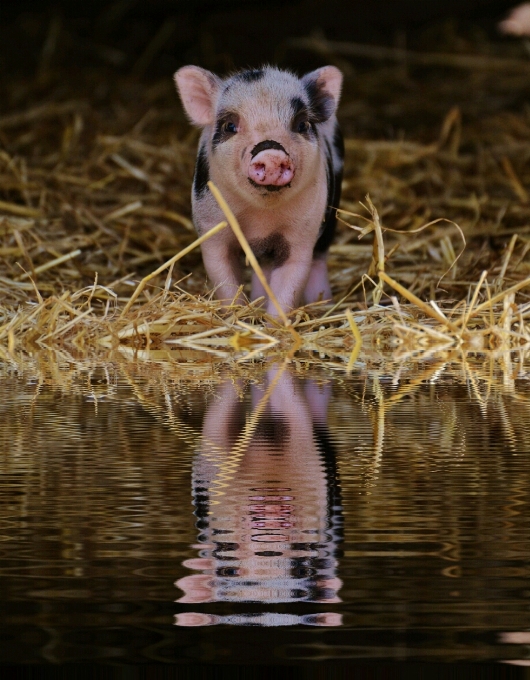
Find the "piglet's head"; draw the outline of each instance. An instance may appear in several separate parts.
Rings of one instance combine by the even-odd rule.
[[[223,80],[208,71],[195,66],[185,66],[175,74],[175,81],[185,110],[192,123],[205,129],[201,138],[201,151],[206,155],[212,178],[221,188],[226,187],[254,203],[293,194],[315,181],[320,163],[324,162],[319,131],[334,115],[339,101],[342,82],[342,73],[334,66],[326,66],[299,78],[292,74],[272,67],[243,71]]]

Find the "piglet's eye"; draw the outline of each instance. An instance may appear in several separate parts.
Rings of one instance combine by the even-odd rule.
[[[309,132],[311,125],[309,121],[307,120],[303,120],[298,123],[297,127],[297,131],[298,133],[303,134]]]
[[[227,132],[231,134],[233,134],[237,133],[237,128],[236,124],[232,121],[226,121],[223,126],[225,132]]]

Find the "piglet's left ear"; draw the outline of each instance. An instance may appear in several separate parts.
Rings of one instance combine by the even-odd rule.
[[[181,68],[173,76],[185,110],[192,123],[200,127],[212,124],[215,118],[215,104],[221,84],[220,79],[212,73],[199,67],[190,65]]]
[[[301,78],[310,100],[310,105],[317,122],[324,122],[330,118],[336,111],[340,98],[343,77],[341,71],[337,68],[333,66],[325,66],[307,74]]]

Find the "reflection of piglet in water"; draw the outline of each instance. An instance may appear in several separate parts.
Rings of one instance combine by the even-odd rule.
[[[329,385],[301,384],[294,376],[271,369],[262,391],[256,386],[252,387],[253,414],[250,418],[236,386],[230,380],[221,385],[206,414],[203,427],[203,443],[193,465],[193,494],[199,532],[199,556],[185,561],[183,565],[197,572],[181,578],[177,584],[185,594],[177,602],[188,605],[212,602],[260,603],[264,605],[295,603],[331,604],[340,602],[338,595],[341,583],[336,574],[341,533],[341,503],[335,451],[327,426],[327,406],[330,395]],[[322,611],[300,615],[296,612],[263,611],[224,615],[204,612],[182,612],[177,616],[176,625],[190,626],[223,623],[233,625],[340,625],[340,613]],[[266,408],[250,430],[245,425],[253,420],[264,391],[274,380],[273,390]]]
[[[290,311],[303,300],[307,303],[329,299],[331,294],[327,271],[326,254],[334,233],[340,196],[343,160],[343,144],[335,113],[340,97],[343,74],[334,66],[325,66],[300,78],[289,72],[270,67],[240,72],[224,80],[197,66],[185,66],[175,73],[175,81],[186,112],[193,123],[202,128],[192,193],[193,219],[201,235],[223,220],[223,215],[207,185],[209,178],[218,187],[237,218],[254,253],[260,262],[272,291],[284,311]],[[232,231],[225,229],[205,242],[202,247],[205,267],[220,299],[232,301],[243,281],[243,253]],[[255,274],[252,281],[252,300],[266,294]],[[266,311],[277,314],[269,300]]]

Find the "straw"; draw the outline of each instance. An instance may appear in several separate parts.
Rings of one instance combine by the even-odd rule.
[[[126,315],[136,300],[142,292],[148,282],[160,274],[208,239],[229,225],[223,221],[201,236],[188,246],[171,258],[150,274],[142,279],[131,297],[125,306],[121,314],[122,316]]]

